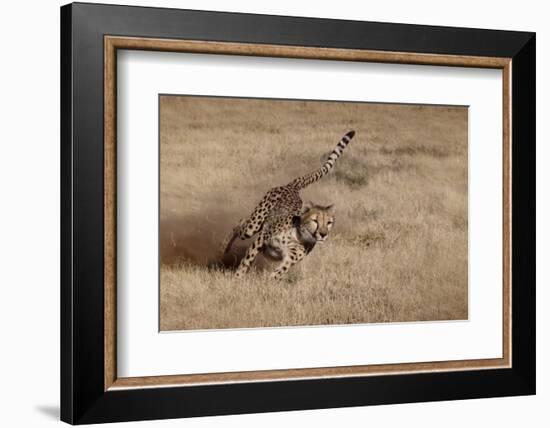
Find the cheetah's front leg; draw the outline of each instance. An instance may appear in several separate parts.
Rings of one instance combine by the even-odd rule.
[[[275,271],[271,274],[270,278],[280,280],[282,275],[286,273],[293,265],[299,262],[304,258],[306,254],[305,250],[301,247],[291,247],[285,254],[282,261]]]
[[[252,264],[259,253],[264,243],[264,238],[262,233],[257,238],[247,250],[245,255],[241,261],[237,269],[236,273],[236,277],[241,277],[248,272]]]

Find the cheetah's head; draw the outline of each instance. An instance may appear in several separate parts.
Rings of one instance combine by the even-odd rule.
[[[326,206],[315,204],[310,202],[304,205],[300,220],[301,228],[307,232],[319,243],[323,243],[327,239],[328,235],[334,224],[334,215],[333,204]]]

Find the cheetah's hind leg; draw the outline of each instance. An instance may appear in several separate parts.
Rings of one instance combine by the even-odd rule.
[[[260,233],[253,243],[247,250],[245,255],[242,260],[241,260],[235,275],[238,278],[242,276],[249,271],[257,256],[262,250],[264,245],[264,237],[263,233]]]
[[[228,253],[234,241],[238,237],[242,240],[248,239],[254,236],[261,230],[267,215],[269,202],[272,192],[271,190],[264,197],[256,207],[250,216],[246,219],[241,219],[238,224],[226,237],[223,242],[221,250],[222,252],[222,256]]]
[[[228,233],[224,239],[220,248],[220,258],[223,258],[230,250],[232,246],[235,239],[241,235],[241,231],[246,224],[246,220],[244,218],[239,221],[238,225],[233,228],[231,232]]]
[[[273,189],[265,195],[249,217],[248,219],[240,224],[240,228],[239,235],[240,239],[245,240],[250,238],[257,234],[262,228],[270,210],[272,209],[273,201],[279,197]]]

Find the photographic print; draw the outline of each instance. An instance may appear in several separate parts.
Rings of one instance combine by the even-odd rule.
[[[160,205],[159,245],[160,251],[160,331],[455,320],[468,320],[468,107],[462,106],[423,105],[169,95],[159,95]]]

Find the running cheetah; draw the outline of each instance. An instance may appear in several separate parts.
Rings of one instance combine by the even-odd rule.
[[[238,237],[243,240],[256,236],[255,240],[247,250],[236,271],[236,276],[240,277],[248,271],[258,254],[263,251],[275,248],[282,256],[281,263],[272,274],[272,278],[280,278],[290,267],[304,258],[311,250],[316,242],[321,242],[325,240],[333,221],[330,214],[331,206],[327,207],[315,206],[315,210],[307,209],[302,212],[302,200],[298,192],[328,174],[355,134],[353,130],[346,133],[332,151],[322,166],[313,172],[297,178],[286,185],[273,188],[267,192],[248,219],[242,220],[233,230],[224,244],[224,255],[229,251],[234,241]],[[318,218],[327,219],[320,224]]]

